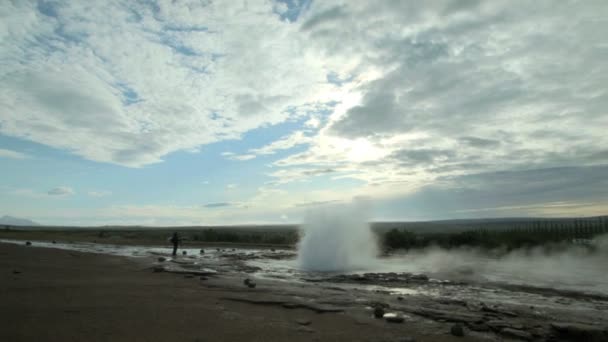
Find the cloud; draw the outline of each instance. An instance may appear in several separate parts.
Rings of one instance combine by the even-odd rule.
[[[64,186],[60,186],[49,190],[47,193],[48,195],[53,196],[67,196],[72,195],[75,193],[73,189],[69,187]]]
[[[226,187],[226,189],[236,189],[238,186],[238,184],[227,184]]]
[[[232,205],[231,203],[223,202],[219,202],[215,203],[210,203],[203,205],[203,207],[208,208],[215,208],[228,207]]]
[[[296,131],[291,134],[283,137],[271,143],[261,147],[248,150],[247,154],[238,155],[231,152],[223,152],[222,155],[229,159],[236,160],[241,160],[241,161],[253,159],[260,155],[270,155],[274,154],[278,151],[287,150],[299,145],[308,144],[313,141],[312,137],[308,136],[307,137],[303,131]]]
[[[539,4],[541,11],[529,11],[525,3],[514,5],[508,2],[468,2],[466,6],[454,6],[453,2],[439,1],[423,5],[403,3],[315,3],[305,17],[301,32],[310,39],[310,45],[332,56],[326,60],[331,70],[334,61],[353,66],[339,74],[352,75],[352,81],[344,85],[347,96],[308,144],[308,149],[276,161],[273,165],[288,170],[272,172],[284,181],[303,180],[293,176],[293,168],[321,169],[332,168],[368,185],[408,183],[407,192],[448,177],[495,172],[606,164],[608,138],[602,130],[608,123],[604,108],[608,105],[608,98],[603,90],[607,81],[608,67],[603,58],[605,46],[599,32],[607,28],[599,13],[608,8],[601,3]],[[564,22],[570,23],[569,38],[561,34]]]
[[[104,197],[109,196],[113,193],[109,191],[100,190],[102,191],[89,191],[87,194],[92,197]]]
[[[180,150],[195,151],[202,145],[237,138],[249,130],[282,122],[297,114],[299,109],[326,100],[327,90],[334,86],[325,83],[326,72],[313,51],[307,54],[296,25],[282,19],[270,1],[255,1],[245,5],[238,3],[156,4],[121,1],[93,3],[73,2],[63,4],[26,2],[3,2],[0,55],[4,62],[0,78],[3,87],[0,97],[0,133],[29,140],[68,151],[87,159],[133,167],[159,162],[168,154]],[[296,18],[297,14],[288,6],[289,17]]]
[[[26,154],[19,152],[11,150],[4,149],[0,149],[0,158],[22,159],[26,159],[30,157]]]

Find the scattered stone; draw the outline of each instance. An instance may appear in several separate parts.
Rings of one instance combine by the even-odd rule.
[[[498,332],[504,329],[505,328],[512,328],[512,326],[510,323],[500,320],[490,320],[486,322],[486,325],[492,329],[493,331]]]
[[[566,340],[587,341],[608,341],[608,328],[576,323],[551,323],[551,327],[555,333],[556,332],[559,337]]]
[[[167,259],[163,257],[159,257],[158,260],[158,262],[165,262],[166,260]]]
[[[233,252],[237,250],[233,248],[232,250]]]
[[[404,318],[404,317],[399,315],[393,314],[385,314],[384,317],[387,322],[394,323],[403,323],[405,319]]]
[[[243,283],[245,283],[243,284],[250,288],[254,288],[256,287],[256,283],[252,280],[248,278],[246,278]]]
[[[190,274],[186,274],[185,276],[184,274],[184,278],[190,279],[195,277],[193,276],[195,275]]]
[[[164,272],[166,267],[158,265],[160,266],[154,266],[153,268],[153,272],[157,273],[160,272]]]
[[[486,324],[479,322],[476,322],[472,323],[468,323],[467,326],[469,329],[474,331],[481,332],[486,332],[490,331],[490,326],[489,328]]]
[[[200,254],[205,254],[205,253],[204,249],[200,249]]]
[[[399,297],[398,295],[397,300],[401,301],[404,300],[404,297],[400,296]]]
[[[312,322],[310,320],[306,319],[296,319],[296,323],[300,325],[305,326],[310,325]]]
[[[275,249],[273,248],[271,248],[271,252],[275,252]]]
[[[26,246],[30,246],[33,244],[29,241],[26,241],[25,244]]]
[[[427,282],[429,281],[429,277],[427,275],[423,274],[419,274],[417,275],[413,275],[409,277],[410,282],[411,281],[420,282]]]
[[[312,333],[316,332],[314,330],[308,327],[304,326],[301,326],[297,328],[298,333],[299,332]]]
[[[208,278],[204,276],[201,276],[200,279],[201,281],[205,281],[209,279]]]
[[[56,244],[56,241],[54,240],[51,242],[54,244]]]
[[[462,337],[464,336],[464,329],[462,325],[462,324],[457,323],[452,326],[450,330],[451,334],[455,336]]]
[[[22,272],[18,270],[13,270],[13,272],[11,273],[16,274],[21,274]]]
[[[182,255],[187,255],[187,251],[182,251]]]
[[[383,318],[383,317],[385,313],[384,309],[381,307],[378,306],[374,308],[374,317],[380,319],[378,318]]]
[[[500,331],[500,334],[506,337],[519,339],[523,340],[528,341],[532,340],[533,338],[531,334],[525,331],[520,330],[511,328],[505,328]]]
[[[481,311],[492,313],[494,313],[510,317],[516,317],[519,316],[515,313],[510,311],[498,309],[496,305],[492,308],[489,307],[484,305],[483,307],[482,305]]]

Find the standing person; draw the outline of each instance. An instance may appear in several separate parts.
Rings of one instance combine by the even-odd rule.
[[[177,232],[174,232],[172,237],[171,237],[170,241],[173,245],[173,250],[172,255],[175,256],[176,256],[179,240],[179,236]]]

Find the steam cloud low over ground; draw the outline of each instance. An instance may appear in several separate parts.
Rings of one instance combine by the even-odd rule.
[[[608,277],[605,272],[606,262],[608,258],[608,235],[596,237],[589,246],[573,245],[566,245],[556,248],[539,247],[506,251],[501,249],[490,251],[473,248],[444,249],[437,247],[397,252],[389,257],[379,257],[378,243],[367,222],[370,210],[369,202],[357,201],[348,205],[320,207],[310,211],[302,230],[303,235],[298,248],[297,268],[305,271],[338,272],[400,272],[423,273],[443,279],[465,280],[479,282],[493,282],[565,289],[608,294]]]

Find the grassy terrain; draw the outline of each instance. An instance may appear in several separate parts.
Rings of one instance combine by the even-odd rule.
[[[527,247],[567,244],[575,242],[583,242],[596,236],[608,233],[608,216],[590,218],[540,219],[492,219],[419,222],[378,222],[371,225],[385,249],[402,249],[423,248],[434,244],[444,248],[467,247],[478,247],[487,249],[504,248],[508,250]],[[41,227],[22,227],[0,226],[0,239],[41,240],[65,242],[89,242],[119,244],[168,245],[168,239],[176,230],[184,240],[184,246],[215,245],[241,245],[294,247],[299,240],[300,234],[296,225],[282,225],[278,226],[179,227]]]

